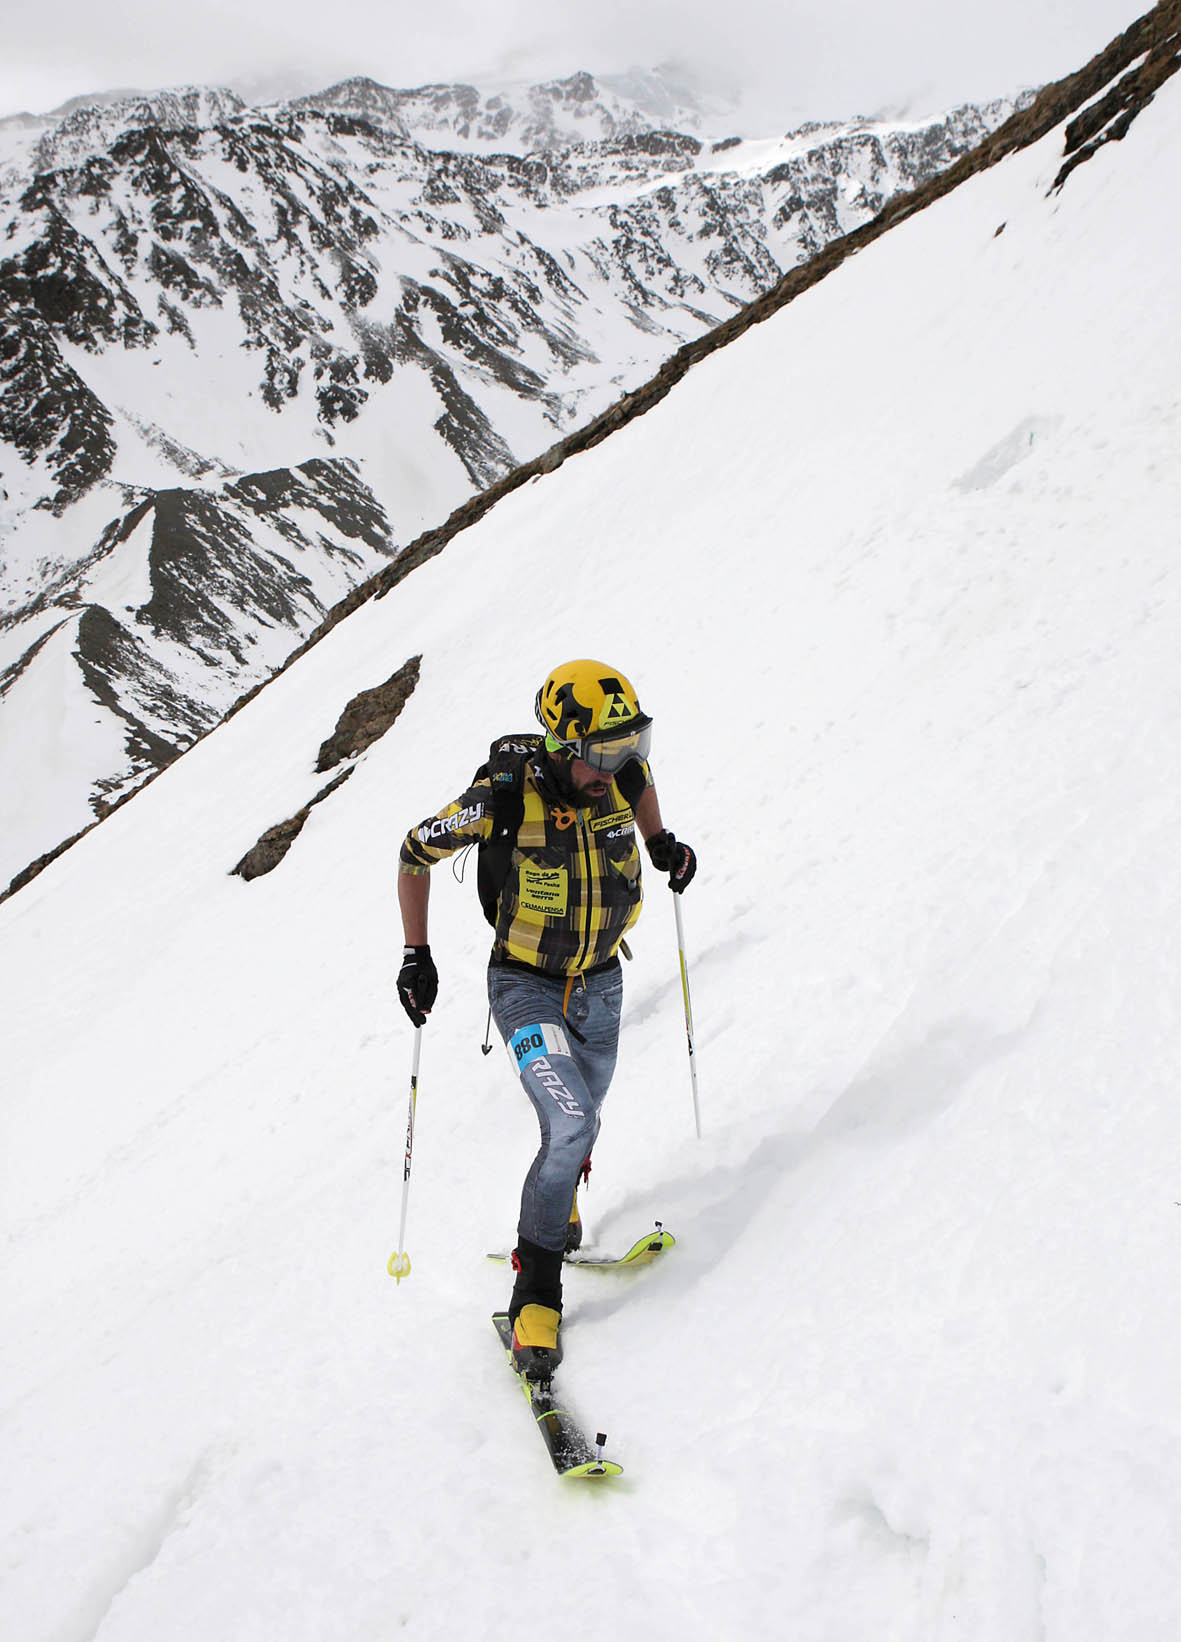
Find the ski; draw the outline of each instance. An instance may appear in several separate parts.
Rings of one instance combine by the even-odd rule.
[[[654,1230],[638,1240],[623,1254],[618,1256],[598,1254],[591,1249],[574,1251],[563,1256],[565,1265],[601,1270],[635,1269],[649,1264],[667,1250],[675,1246],[675,1239],[658,1221]],[[497,1251],[487,1254],[490,1260],[504,1262],[510,1259],[512,1251]]]
[[[591,1444],[573,1415],[561,1406],[554,1393],[553,1382],[534,1382],[521,1375],[511,1359],[512,1327],[507,1313],[495,1313],[492,1319],[498,1337],[505,1348],[509,1363],[523,1390],[556,1472],[565,1478],[621,1476],[623,1468],[618,1463],[602,1458],[607,1436],[597,1433],[595,1444]]]
[[[621,1256],[599,1255],[590,1250],[577,1250],[565,1256],[565,1263],[572,1265],[598,1269],[632,1269],[648,1265],[667,1250],[675,1246],[675,1239],[671,1233],[665,1231],[658,1221],[653,1231],[638,1240]]]

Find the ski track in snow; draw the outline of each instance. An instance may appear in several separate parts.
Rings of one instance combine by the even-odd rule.
[[[68,1620],[57,1632],[60,1642],[90,1642],[101,1633],[104,1622],[122,1593],[134,1579],[152,1567],[171,1535],[182,1528],[209,1473],[207,1461],[197,1463],[181,1485],[161,1502],[159,1509],[140,1525],[137,1541],[128,1545],[125,1558],[104,1571],[79,1601],[76,1620]]]
[[[652,1642],[789,1634],[797,1642],[1173,1642],[1181,1627],[1181,1337],[1176,1318],[1181,813],[1176,331],[1167,326],[1181,236],[1174,176],[1181,112],[1176,84],[1050,199],[1059,138],[1011,159],[889,235],[789,309],[698,368],[654,413],[507,500],[385,600],[368,605],[0,910],[7,1083],[0,1139],[5,1334],[0,1344],[0,1633],[27,1642],[367,1642],[455,1633],[498,1642],[535,1622],[600,1642],[637,1627]],[[385,1274],[399,1203],[411,1036],[395,1005],[394,853],[405,829],[461,788],[491,734],[524,724],[540,676],[565,653],[601,654],[630,673],[657,725],[654,761],[666,822],[697,848],[701,871],[684,901],[705,1129],[694,1141],[672,918],[657,881],[633,945],[621,1058],[584,1206],[589,1238],[614,1249],[661,1218],[678,1248],[634,1279],[573,1270],[567,1283],[565,1393],[627,1469],[615,1486],[578,1490],[557,1484],[487,1320],[506,1295],[503,1270],[482,1257],[510,1234],[534,1123],[502,1053],[481,1057],[485,933],[472,888],[435,873],[431,933],[443,987],[424,1042],[407,1239],[413,1275],[396,1288]],[[248,885],[228,874],[247,846],[323,784],[310,765],[344,701],[421,651],[423,678],[394,729],[312,817],[279,870]],[[500,588],[514,643],[489,618],[488,586]]]

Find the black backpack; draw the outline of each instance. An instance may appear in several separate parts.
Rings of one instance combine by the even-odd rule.
[[[524,815],[523,783],[525,767],[543,742],[543,736],[536,733],[502,735],[491,742],[488,759],[474,773],[472,782],[490,779],[492,791],[493,828],[489,838],[479,843],[477,858],[477,887],[484,914],[490,925],[496,926],[499,899],[507,878],[517,835]],[[628,803],[634,807],[645,789],[642,773],[636,763],[628,763],[615,779]]]
[[[489,778],[492,789],[493,828],[489,838],[479,843],[477,861],[477,887],[485,917],[492,926],[496,925],[499,898],[507,877],[517,834],[524,815],[523,783],[525,766],[541,744],[544,737],[534,732],[518,735],[501,735],[490,744],[488,760],[476,770],[472,783]]]

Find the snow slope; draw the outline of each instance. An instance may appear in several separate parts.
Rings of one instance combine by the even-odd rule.
[[[1181,1625],[1181,1333],[1176,1322],[1181,782],[1177,443],[1181,397],[1175,306],[1181,101],[1175,83],[1052,197],[1060,136],[1013,157],[882,239],[782,313],[699,366],[655,411],[505,502],[384,600],[366,606],[0,910],[5,1039],[2,1635],[26,1642],[369,1642],[392,1637],[793,1638],[797,1642],[1173,1642]],[[586,652],[625,668],[657,722],[655,760],[666,821],[698,848],[701,872],[685,899],[705,1134],[694,1140],[670,906],[654,880],[628,975],[624,1044],[585,1213],[600,1242],[617,1247],[658,1216],[680,1239],[674,1256],[633,1282],[576,1272],[567,1281],[567,1395],[628,1468],[616,1487],[564,1491],[551,1474],[486,1321],[508,1287],[482,1252],[510,1237],[533,1121],[502,1055],[480,1056],[484,936],[473,885],[435,874],[432,935],[443,987],[424,1042],[408,1238],[413,1274],[397,1288],[384,1272],[396,1236],[411,1034],[395,1003],[394,854],[402,831],[462,786],[490,734],[528,724],[533,691],[552,662]],[[406,709],[270,875],[247,885],[228,871],[255,838],[318,790],[311,761],[344,701],[421,651],[422,680]]]

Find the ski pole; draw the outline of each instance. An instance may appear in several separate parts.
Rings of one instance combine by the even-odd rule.
[[[410,1082],[409,1106],[406,1139],[402,1198],[398,1248],[391,1256],[388,1263],[388,1272],[399,1282],[410,1273],[411,1265],[409,1257],[405,1252],[405,1239],[416,1107],[417,1087],[422,1035],[422,1027],[417,1027],[415,1031]]]
[[[697,1138],[702,1136],[695,1057],[692,1013],[680,899],[678,894],[673,895],[684,1008],[695,1125]]]

